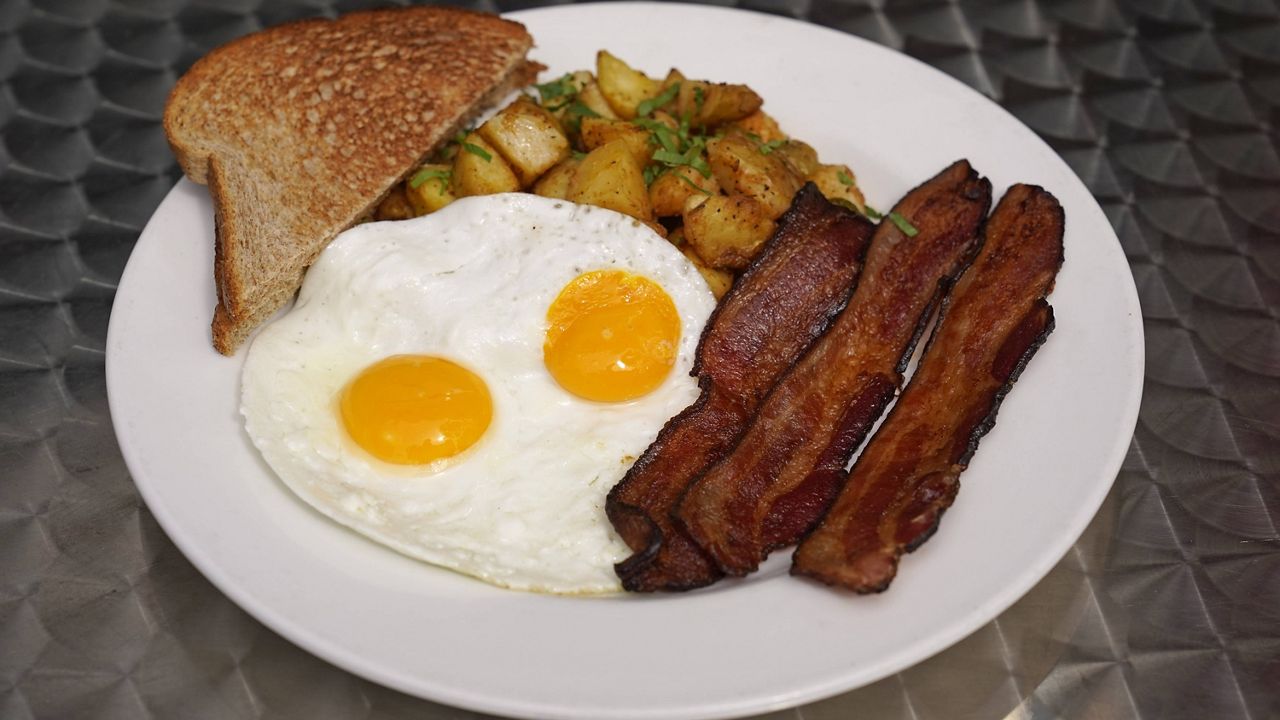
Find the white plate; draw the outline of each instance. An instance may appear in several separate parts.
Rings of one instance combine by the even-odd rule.
[[[786,576],[786,557],[775,557],[753,578],[683,595],[578,599],[508,592],[406,559],[337,526],[295,499],[267,469],[243,433],[237,412],[239,357],[223,358],[210,348],[208,328],[213,309],[211,208],[205,189],[183,180],[160,206],[135,247],[117,293],[108,339],[107,376],[112,414],[127,465],[152,512],[179,547],[210,580],[256,618],[308,650],[359,675],[409,693],[464,707],[508,715],[575,718],[704,718],[763,712],[829,696],[883,677],[942,650],[993,618],[1035,584],[1069,548],[1097,510],[1119,468],[1136,420],[1143,369],[1142,327],[1135,288],[1118,241],[1102,212],[1068,166],[1027,128],[976,92],[914,60],[848,35],[776,17],[722,9],[662,4],[561,6],[513,14],[538,38],[534,56],[558,72],[592,66],[596,49],[605,47],[654,75],[675,64],[690,77],[746,82],[761,93],[782,127],[819,149],[824,159],[851,164],[874,206],[889,208],[900,194],[962,156],[991,179],[998,195],[1014,181],[1038,183],[1053,192],[1067,209],[1066,261],[1052,297],[1058,325],[1000,411],[1000,419],[963,478],[963,490],[933,539],[906,560],[888,593],[859,598]]]

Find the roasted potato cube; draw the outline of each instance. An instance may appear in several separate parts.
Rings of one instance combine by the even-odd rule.
[[[532,190],[535,194],[546,197],[558,199],[567,199],[570,184],[574,175],[580,164],[580,160],[572,156],[562,161],[548,171],[534,183]]]
[[[742,136],[731,135],[710,141],[707,145],[707,157],[713,173],[721,187],[728,193],[738,193],[748,195],[758,200],[765,206],[769,219],[777,219],[790,205],[793,197],[804,182],[791,171],[783,161],[772,153],[765,155],[754,142]]]
[[[678,216],[683,212],[686,202],[691,195],[698,195],[704,197],[719,194],[719,186],[714,177],[704,177],[696,170],[689,166],[680,166],[667,170],[660,175],[649,185],[649,195],[654,214],[658,217]]]
[[[455,157],[453,167],[453,189],[456,196],[460,197],[520,191],[521,187],[520,180],[515,171],[497,150],[482,138],[478,133],[472,132],[465,137],[460,150]]]
[[[740,194],[712,196],[683,215],[685,240],[703,261],[712,268],[738,270],[745,268],[772,234],[775,225],[766,205],[753,197]]]
[[[784,141],[789,139],[774,119],[762,110],[758,110],[753,113],[732,123],[733,127],[756,137],[761,143],[772,143]]]
[[[776,155],[787,164],[794,174],[800,177],[808,177],[821,166],[816,151],[810,146],[802,141],[792,140],[787,140],[774,150],[772,154]]]
[[[406,185],[402,184],[393,188],[390,192],[378,205],[374,213],[374,220],[380,221],[409,219],[417,215],[406,194]]]
[[[583,145],[588,151],[593,150],[615,140],[621,139],[626,142],[641,169],[650,162],[655,147],[649,143],[650,135],[649,131],[625,121],[586,117],[581,120],[580,131]]]
[[[685,243],[680,247],[681,251],[691,262],[702,276],[716,299],[720,300],[729,290],[734,280],[734,274],[728,271],[711,268],[696,253],[689,244]]]
[[[691,126],[710,128],[726,123],[743,119],[758,111],[763,102],[762,98],[747,86],[744,85],[685,80],[681,85],[677,102],[677,114],[682,117],[689,115]]]
[[[822,165],[808,177],[829,200],[843,200],[853,204],[859,212],[865,213],[865,199],[857,184],[853,171],[846,165]]]
[[[665,226],[658,222],[653,220],[646,221],[638,221],[652,230],[657,234],[665,239],[668,238],[669,231]]]
[[[567,199],[576,202],[590,204],[622,212],[642,221],[651,221],[653,217],[643,173],[636,162],[627,141],[619,139],[606,144],[590,152],[582,160],[569,185]]]
[[[639,103],[660,93],[661,87],[657,81],[632,68],[626,63],[607,51],[601,50],[597,55],[597,77],[600,90],[606,100],[616,114],[623,119],[632,119],[637,116],[636,109]]]
[[[602,93],[598,82],[593,81],[584,86],[578,94],[577,99],[580,103],[601,118],[612,119],[618,119],[618,115],[614,111]]]
[[[558,122],[551,113],[530,100],[521,99],[514,101],[479,127],[477,132],[508,161],[519,177],[522,187],[528,187],[541,175],[570,154],[570,145]]]
[[[432,164],[423,166],[409,177],[405,185],[405,194],[416,215],[424,215],[440,209],[456,199],[451,189],[451,167],[443,164]]]
[[[661,84],[663,90],[677,83],[682,83],[687,79],[681,71],[675,68],[671,68]]]

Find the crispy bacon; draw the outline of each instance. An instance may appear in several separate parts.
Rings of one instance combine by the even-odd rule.
[[[791,572],[863,593],[884,591],[895,575],[900,556],[926,541],[957,494],[959,478],[983,435],[993,426],[999,404],[1053,325],[1053,312],[1045,301],[1062,261],[1064,219],[1061,207],[1051,194],[1037,187],[1017,184],[1007,192],[987,224],[983,249],[944,304],[940,318],[915,374],[890,414],[860,456],[833,508],[797,549]]]
[[[874,235],[861,280],[846,309],[774,388],[731,453],[690,485],[677,508],[676,519],[727,575],[742,575],[755,569],[771,550],[794,543],[821,516],[841,486],[848,460],[897,389],[909,355],[942,291],[976,251],[978,229],[990,206],[991,186],[962,159],[906,195],[893,210],[916,227],[919,234],[909,238],[893,222],[882,222]]]
[[[606,510],[611,522],[635,554],[615,567],[626,589],[634,591],[681,590],[707,585],[722,576],[718,569],[670,520],[670,510],[690,480],[728,452],[760,402],[782,372],[817,338],[848,300],[874,227],[859,215],[828,202],[811,183],[798,192],[789,211],[780,219],[777,232],[755,262],[737,281],[711,317],[700,341],[693,370],[703,391],[696,402],[667,423],[656,439],[608,496]]]

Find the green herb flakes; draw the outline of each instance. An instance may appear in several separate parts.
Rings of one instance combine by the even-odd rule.
[[[462,148],[467,152],[477,156],[487,162],[492,161],[492,155],[483,148],[477,145],[465,141],[460,143]]]
[[[649,116],[655,111],[671,102],[678,95],[680,88],[680,83],[677,82],[668,87],[655,97],[643,101],[638,104],[636,111],[637,116],[642,118]]]
[[[415,189],[430,180],[440,180],[442,190],[446,189],[451,179],[452,173],[450,169],[434,168],[428,168],[421,169],[410,178],[409,183],[410,187]]]

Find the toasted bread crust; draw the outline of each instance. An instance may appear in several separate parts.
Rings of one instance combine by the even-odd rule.
[[[208,184],[214,202],[216,231],[215,272],[218,300],[213,326],[213,345],[224,354],[232,354],[256,326],[296,293],[305,269],[338,233],[370,215],[382,197],[445,140],[490,105],[535,78],[539,66],[524,59],[533,41],[520,24],[467,10],[429,6],[352,13],[335,20],[302,20],[248,35],[209,52],[177,82],[166,105],[163,127],[182,169],[193,181]]]

